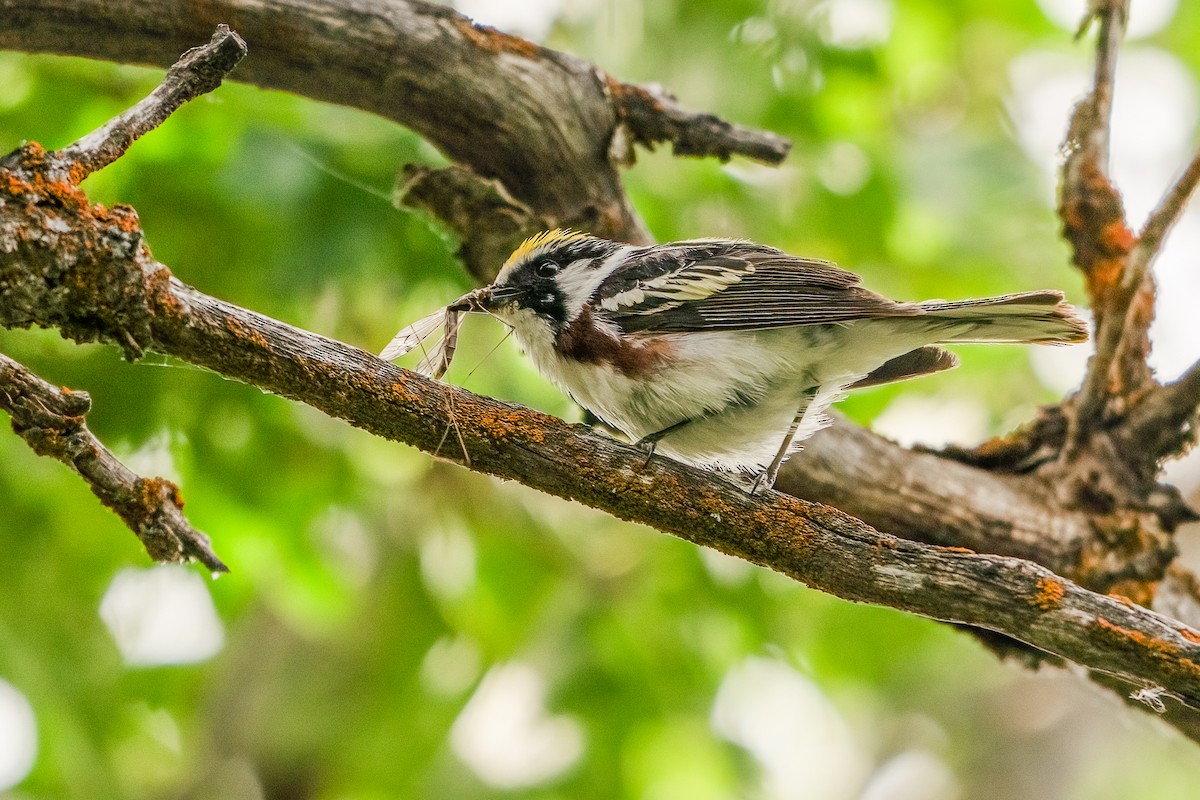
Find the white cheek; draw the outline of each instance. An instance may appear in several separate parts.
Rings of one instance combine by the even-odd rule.
[[[602,263],[592,268],[585,268],[587,260],[573,262],[560,272],[558,281],[565,299],[568,320],[573,320],[581,311],[583,307],[603,281],[611,275],[617,262],[625,257],[628,253],[636,248],[627,245],[618,249],[604,259]]]

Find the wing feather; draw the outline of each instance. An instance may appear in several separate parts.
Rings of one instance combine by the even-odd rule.
[[[608,318],[626,331],[737,330],[840,323],[871,317],[920,315],[923,311],[915,304],[895,302],[860,287],[858,276],[826,261],[796,258],[780,251],[748,243],[723,240],[693,240],[635,253],[630,265],[602,283],[593,299]]]

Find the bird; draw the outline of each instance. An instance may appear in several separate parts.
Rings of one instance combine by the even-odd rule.
[[[532,236],[515,249],[491,284],[473,291],[399,333],[380,356],[392,359],[425,340],[438,325],[445,324],[445,347],[421,362],[426,372],[441,377],[452,356],[459,312],[483,312],[506,324],[537,370],[598,420],[653,454],[738,477],[753,492],[773,486],[782,463],[829,420],[828,408],[847,392],[955,368],[959,359],[941,345],[984,342],[1059,344],[1085,342],[1088,328],[1057,289],[955,301],[898,302],[864,288],[859,277],[829,261],[797,257],[770,246],[739,239],[704,238],[638,247],[572,230],[554,229]]]

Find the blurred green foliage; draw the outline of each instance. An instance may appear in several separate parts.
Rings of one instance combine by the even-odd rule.
[[[17,436],[0,435],[0,676],[30,699],[39,727],[39,758],[10,798],[775,797],[869,797],[1194,797],[1195,748],[1067,679],[1031,679],[944,625],[846,603],[643,529],[442,463],[286,401],[158,355],[128,365],[112,347],[78,347],[47,331],[0,331],[0,348],[54,382],[93,394],[92,429],[137,469],[179,479],[193,523],[210,533],[233,573],[210,586],[228,640],[218,656],[194,666],[126,667],[97,610],[115,573],[148,561],[134,538],[64,466],[36,457]],[[1008,62],[1031,47],[1088,55],[1032,3],[852,2],[850,12],[888,11],[882,38],[838,44],[831,4],[794,0],[707,2],[616,0],[568,5],[548,40],[628,80],[663,82],[689,106],[790,136],[796,148],[783,168],[676,159],[667,152],[644,153],[626,178],[631,197],[659,239],[734,235],[837,261],[863,274],[869,286],[902,299],[969,296],[1059,285],[1080,300],[1043,178],[1016,146],[1006,112]],[[398,328],[469,287],[448,236],[426,218],[392,208],[386,197],[401,164],[442,160],[412,133],[365,114],[231,83],[180,111],[84,186],[95,200],[135,206],[156,256],[200,290],[376,352]],[[771,785],[760,755],[730,742],[712,724],[715,697],[732,670],[756,657],[787,665],[845,721],[855,758],[823,766],[850,775],[847,793]],[[498,787],[466,766],[450,731],[486,672],[510,661],[529,665],[546,683],[545,713],[570,717],[583,745],[571,766],[528,786]],[[30,139],[61,147],[128,106],[157,83],[159,71],[0,52],[0,151]],[[1055,396],[1037,382],[1022,348],[970,348],[959,371],[852,397],[841,408],[865,424],[900,395],[965,398],[999,430]],[[578,413],[523,360],[490,320],[470,320],[450,381],[574,419]],[[1188,4],[1152,42],[1199,70],[1200,11]],[[899,793],[899,755],[925,752],[950,776],[945,792]],[[805,723],[780,699],[781,730]]]

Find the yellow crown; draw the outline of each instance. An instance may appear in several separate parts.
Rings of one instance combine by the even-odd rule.
[[[568,229],[557,228],[552,230],[541,232],[527,239],[509,256],[504,265],[506,267],[518,263],[525,258],[540,248],[547,247],[565,242],[579,240],[588,238],[588,234]]]

